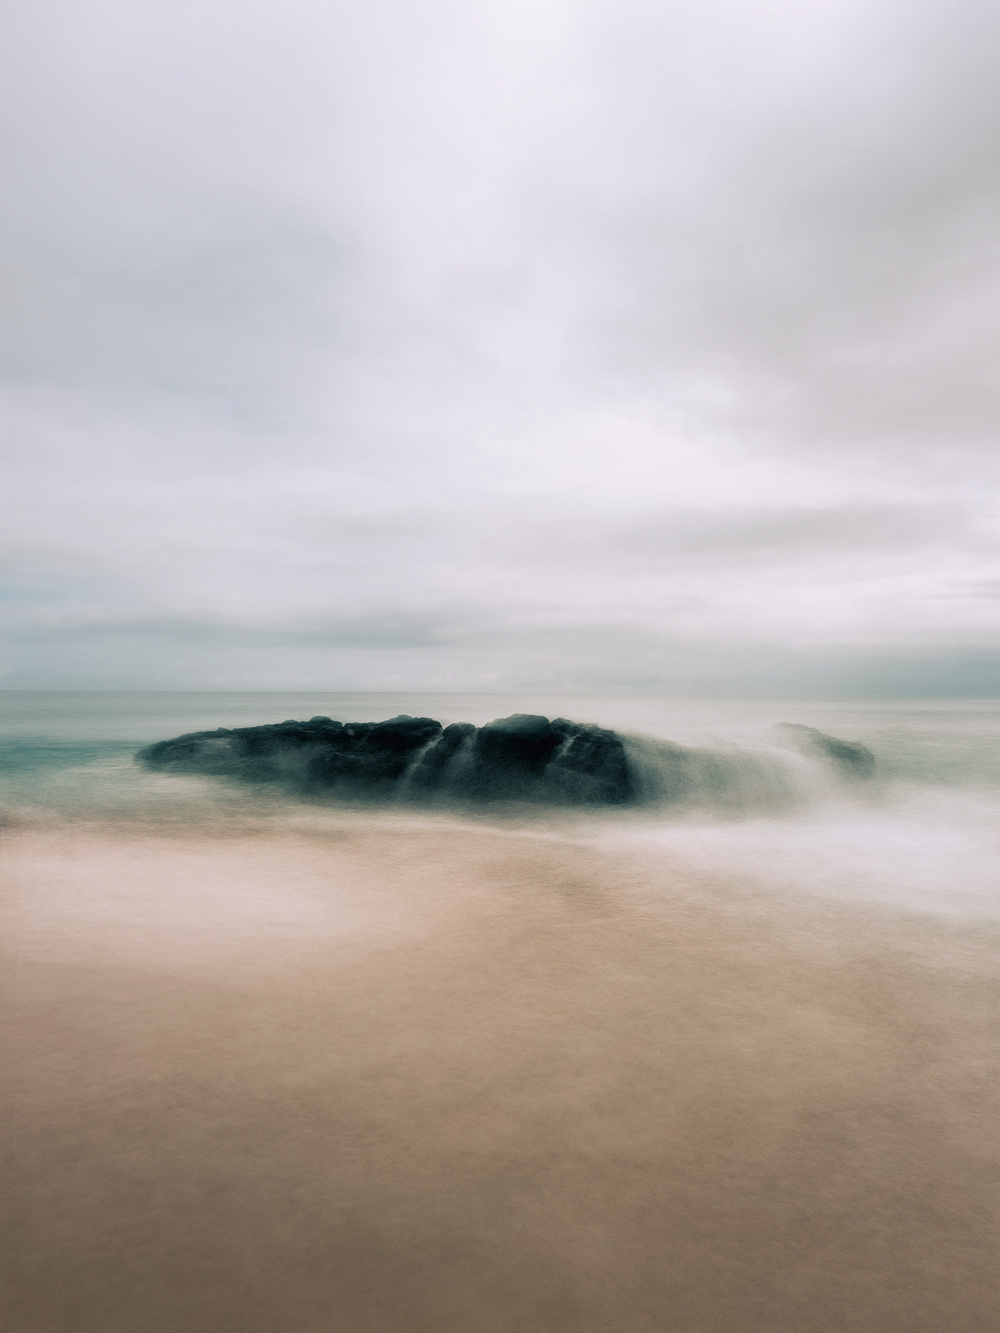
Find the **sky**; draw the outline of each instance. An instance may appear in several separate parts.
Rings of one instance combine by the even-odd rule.
[[[1000,9],[984,0],[577,0],[370,0],[40,0],[8,10],[0,53],[0,437],[3,456],[0,681],[2,688],[624,690],[691,693],[984,694],[997,692],[998,332],[1000,328]]]

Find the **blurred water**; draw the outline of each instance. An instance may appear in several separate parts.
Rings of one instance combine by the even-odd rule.
[[[778,888],[867,900],[917,910],[989,916],[1000,911],[995,869],[1000,851],[1000,709],[996,700],[852,701],[380,693],[128,693],[0,692],[0,807],[8,818],[134,821],[185,826],[240,820],[344,817],[330,802],[294,800],[286,794],[203,777],[150,772],[133,761],[137,748],[184,732],[326,715],[345,721],[377,720],[403,713],[478,724],[518,711],[560,715],[633,734],[670,740],[727,760],[726,790],[711,791],[711,770],[700,794],[676,808],[623,812],[536,811],[508,816],[564,837],[643,847],[649,857],[665,854],[757,884],[768,879]],[[828,766],[792,750],[774,725],[797,722],[870,747],[877,759],[876,777],[866,783],[845,783]],[[451,817],[497,823],[497,812],[476,817],[453,811]]]

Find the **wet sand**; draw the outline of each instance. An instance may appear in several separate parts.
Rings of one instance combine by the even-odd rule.
[[[992,1333],[1000,1323],[1000,1149],[996,1035],[997,939],[980,928],[858,907],[769,899],[766,886],[691,874],[662,857],[610,851],[533,831],[348,819],[322,827],[244,829],[233,836],[76,827],[8,829],[2,847],[9,964],[5,972],[8,1143],[6,1329],[19,1333],[556,1333],[814,1333]]]

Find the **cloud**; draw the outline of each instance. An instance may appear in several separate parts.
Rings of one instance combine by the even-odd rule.
[[[317,6],[308,0],[121,5],[44,0],[15,16],[0,66],[7,190],[0,214],[0,279],[11,316],[0,339],[0,429],[7,482],[2,608],[12,681],[45,671],[52,635],[80,679],[282,682],[342,668],[351,681],[572,679],[582,657],[593,681],[667,680],[653,660],[681,646],[705,678],[735,650],[783,679],[778,663],[820,650],[852,681],[873,652],[908,680],[907,656],[981,651],[992,635],[983,589],[995,574],[990,515],[996,480],[999,93],[989,57],[998,33],[994,6],[879,3],[538,4]]]

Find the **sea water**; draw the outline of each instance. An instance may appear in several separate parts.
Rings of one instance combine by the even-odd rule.
[[[14,1148],[9,1326],[20,1331],[313,1330],[983,1330],[997,1326],[996,968],[1000,708],[994,700],[817,701],[500,695],[0,693],[0,832]],[[133,759],[141,746],[186,732],[325,715],[348,723],[407,714],[479,724],[516,712],[561,716],[723,757],[725,788],[627,810],[353,804],[204,776],[151,772]],[[877,770],[862,783],[789,746],[779,723],[798,723],[871,748]]]

